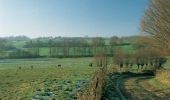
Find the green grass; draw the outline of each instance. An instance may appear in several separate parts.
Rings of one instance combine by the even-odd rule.
[[[170,69],[170,57],[167,57],[167,61],[164,65],[164,67]]]
[[[32,59],[10,59],[0,60],[0,69],[15,68],[17,68],[21,66],[22,67],[26,68],[30,68],[30,66],[34,66],[34,68],[52,67],[54,67],[58,65],[59,64],[61,64],[63,68],[64,67],[87,67],[90,61],[91,63],[92,59],[93,58],[61,58],[63,59],[55,58],[36,58]]]
[[[0,81],[0,93],[0,99],[5,100],[14,100],[25,99],[36,98],[40,99],[45,98],[50,99],[54,98],[59,99],[70,99],[68,100],[75,98],[76,92],[79,91],[79,88],[83,87],[88,81],[91,77],[96,69],[95,67],[88,67],[88,65],[91,60],[91,58],[68,58],[60,59],[44,58],[42,59],[13,59],[1,60],[0,65]],[[56,64],[61,64],[62,66],[61,68],[56,66],[58,65]],[[32,70],[30,66],[34,66]],[[21,66],[21,69],[18,69],[19,66]]]
[[[21,49],[19,48],[23,48],[24,44],[25,46],[26,41],[13,41],[12,43],[14,46],[15,47]]]
[[[150,79],[149,81],[152,85],[158,89],[161,89],[159,90],[163,89],[170,88],[170,86],[167,85],[162,83],[156,79],[154,78]]]
[[[47,47],[42,47],[40,50],[40,55],[43,56],[49,56],[49,48]]]
[[[122,52],[129,53],[133,53],[134,51],[134,49],[132,45],[125,45],[121,46],[116,46],[119,47],[124,51]]]
[[[154,78],[153,78],[148,81],[153,87],[162,92],[166,94],[169,94],[170,92],[170,85],[164,84],[162,83],[158,80]]]

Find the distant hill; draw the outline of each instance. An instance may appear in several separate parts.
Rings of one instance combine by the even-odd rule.
[[[30,40],[30,38],[26,36],[10,36],[8,37],[0,37],[0,39],[3,39],[11,41],[23,41]]]

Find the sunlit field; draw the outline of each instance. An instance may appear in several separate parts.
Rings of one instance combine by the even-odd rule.
[[[170,0],[0,0],[0,100],[170,100]]]
[[[88,65],[91,60],[91,58],[73,58],[75,59],[70,58],[58,59],[48,58],[44,58],[42,59],[15,59],[1,60],[0,65],[0,98],[3,100],[8,100],[29,99],[27,100],[34,99],[55,99],[53,98],[62,99],[66,99],[70,100],[72,99],[76,99],[76,93],[82,89],[87,83],[90,79],[92,75],[96,68],[94,67],[89,67]],[[61,63],[61,67],[57,66]]]

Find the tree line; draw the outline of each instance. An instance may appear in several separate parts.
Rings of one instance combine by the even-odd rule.
[[[48,53],[49,54],[45,56],[52,57],[91,57],[95,55],[96,53],[101,52],[105,52],[108,56],[112,56],[114,52],[115,47],[118,46],[126,45],[130,45],[131,44],[121,42],[119,38],[115,36],[113,37],[107,41],[106,39],[101,37],[89,38],[51,38],[46,39],[44,38],[39,38],[30,40],[25,44],[23,49],[18,49],[15,51],[9,54],[9,57],[14,57],[14,58],[18,56],[19,57],[42,57],[42,55],[40,53],[44,51],[46,49]],[[110,42],[108,43],[105,42]]]
[[[151,70],[155,72],[160,69],[163,68],[163,64],[165,64],[167,60],[167,58],[159,53],[158,51],[151,49],[144,49],[136,50],[136,52],[132,54],[131,54],[124,52],[119,48],[120,49],[117,49],[115,54],[114,57],[114,63],[118,65],[121,71],[124,68],[128,69],[127,70],[131,69],[135,66],[137,67],[137,71],[147,70]]]

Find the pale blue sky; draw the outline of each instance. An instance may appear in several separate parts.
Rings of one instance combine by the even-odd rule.
[[[107,37],[115,35],[120,36],[138,35],[140,32],[139,28],[140,20],[142,17],[147,6],[147,0],[0,0],[0,37],[12,35],[14,36],[19,35],[25,35],[30,37],[47,36],[86,36],[84,35],[93,36],[103,36]]]

